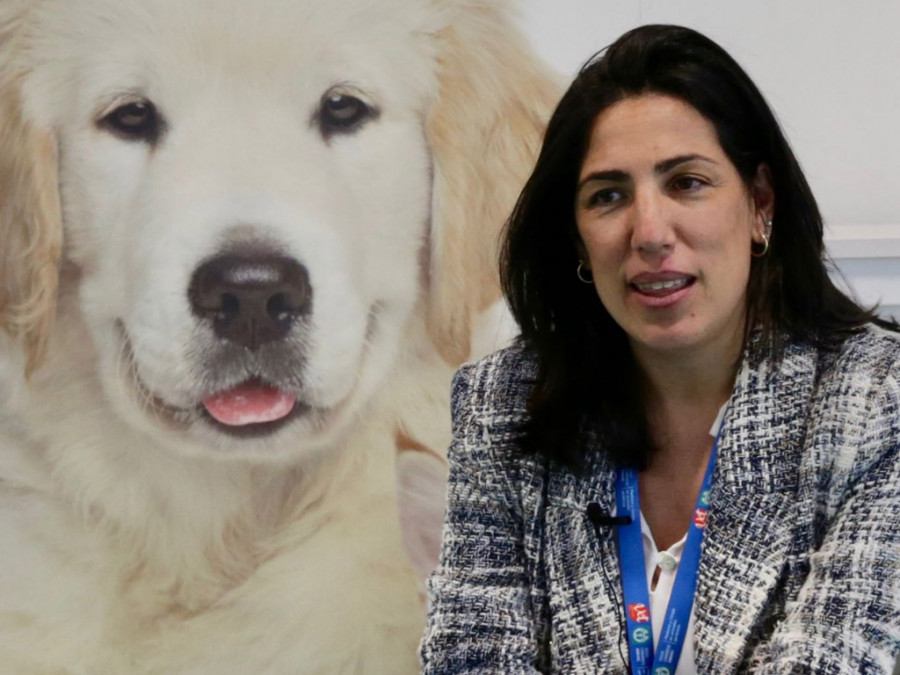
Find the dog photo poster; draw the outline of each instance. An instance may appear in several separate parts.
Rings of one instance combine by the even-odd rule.
[[[555,75],[534,55],[507,2],[496,0],[191,0],[4,0],[0,5],[0,326],[0,675],[201,675],[415,673],[425,611],[424,578],[435,563],[442,519],[451,376],[472,353],[483,313],[499,299],[495,267],[498,233],[530,168],[559,88]]]

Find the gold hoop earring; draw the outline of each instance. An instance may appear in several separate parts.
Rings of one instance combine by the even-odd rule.
[[[765,221],[766,229],[762,234],[763,242],[763,246],[761,251],[753,251],[753,245],[751,245],[751,256],[757,258],[761,258],[765,256],[769,249],[772,220]],[[752,243],[756,245],[756,242]]]
[[[581,282],[585,284],[592,285],[593,281],[592,275],[588,274],[585,278],[585,271],[590,272],[589,268],[584,268],[584,261],[580,260],[579,261],[576,271],[576,275]]]

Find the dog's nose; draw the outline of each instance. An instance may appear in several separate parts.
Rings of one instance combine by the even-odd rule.
[[[310,312],[312,292],[307,269],[292,258],[264,255],[223,254],[205,262],[194,272],[188,293],[194,314],[211,322],[217,336],[255,351],[265,343],[285,338],[297,318]]]

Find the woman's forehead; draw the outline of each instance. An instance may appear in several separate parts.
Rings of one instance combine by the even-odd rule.
[[[612,170],[629,171],[645,168],[654,169],[660,162],[677,157],[700,155],[718,162],[728,160],[719,142],[716,130],[712,123],[694,108],[680,99],[660,94],[644,94],[621,100],[602,111],[593,122],[581,173]]]

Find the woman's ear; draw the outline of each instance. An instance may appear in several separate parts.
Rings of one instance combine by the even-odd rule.
[[[770,168],[764,161],[758,167],[750,187],[750,194],[754,209],[754,222],[752,236],[754,242],[761,243],[770,236],[775,206],[775,198]]]
[[[428,117],[426,130],[434,161],[433,199],[427,310],[427,331],[443,358],[454,365],[469,357],[472,327],[479,314],[500,297],[498,273],[499,234],[535,161],[545,125],[561,91],[555,77],[536,58],[508,15],[505,4],[479,1],[460,2],[452,18],[438,35],[439,93]]]
[[[62,226],[57,174],[57,155],[55,141],[51,134],[37,128],[26,120],[21,105],[19,79],[6,71],[0,71],[0,327],[23,346],[26,357],[26,376],[38,367],[44,358],[55,312],[59,264],[62,246]]]

